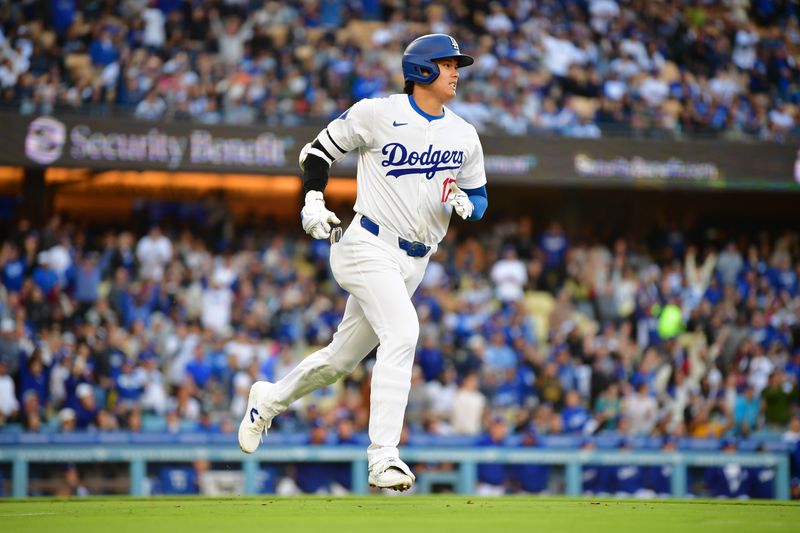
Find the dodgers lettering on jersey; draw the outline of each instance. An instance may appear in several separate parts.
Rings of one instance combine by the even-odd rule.
[[[380,162],[383,167],[397,167],[385,172],[387,176],[399,177],[410,174],[423,174],[428,179],[432,179],[437,172],[460,169],[464,158],[464,151],[434,150],[433,145],[429,145],[427,150],[421,153],[409,150],[403,145],[399,143],[389,143],[382,148],[381,153],[387,157]]]
[[[435,244],[442,240],[447,230],[452,210],[448,202],[450,182],[456,182],[461,189],[478,188],[486,184],[482,146],[475,128],[446,108],[442,117],[431,120],[416,109],[407,95],[398,94],[387,97],[361,100],[329,125],[317,138],[334,160],[339,160],[349,151],[358,149],[356,212],[363,214],[390,231],[409,240]]]

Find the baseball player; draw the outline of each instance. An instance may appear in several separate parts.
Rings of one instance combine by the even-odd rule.
[[[402,61],[405,83],[404,94],[360,100],[327,127],[299,153],[306,195],[301,215],[303,229],[316,240],[333,236],[329,262],[336,281],[350,293],[342,320],[330,344],[306,358],[284,378],[275,383],[257,382],[251,388],[247,409],[238,432],[239,445],[245,453],[254,453],[273,418],[297,399],[350,373],[372,349],[379,345],[371,383],[368,460],[368,483],[375,487],[406,490],[415,482],[415,476],[399,456],[398,448],[420,324],[411,297],[423,277],[429,259],[445,235],[452,212],[467,220],[480,220],[487,208],[486,181],[482,149],[476,129],[443,105],[456,95],[460,68],[474,63],[473,57],[461,54],[456,40],[445,34],[420,36],[406,48]],[[323,195],[331,165],[352,150],[358,150],[356,216],[340,240],[339,218],[325,206]]]

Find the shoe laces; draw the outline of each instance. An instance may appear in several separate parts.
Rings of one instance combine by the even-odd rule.
[[[380,460],[370,467],[369,470],[378,473],[382,473],[391,468],[394,468],[405,474],[406,474],[405,469],[400,465],[404,464],[399,459],[392,457],[388,457]]]

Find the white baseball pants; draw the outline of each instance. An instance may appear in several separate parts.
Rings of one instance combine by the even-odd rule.
[[[410,258],[403,250],[380,239],[356,223],[352,223],[340,241],[332,246],[330,258],[332,271],[337,282],[350,293],[342,320],[329,345],[311,354],[286,376],[275,384],[273,396],[265,407],[273,415],[284,411],[294,401],[316,389],[330,384],[351,372],[378,343],[377,359],[372,374],[370,407],[368,460],[370,465],[386,457],[399,457],[398,446],[409,392],[412,369],[419,330],[419,320],[410,298],[421,281],[434,247],[425,258]]]

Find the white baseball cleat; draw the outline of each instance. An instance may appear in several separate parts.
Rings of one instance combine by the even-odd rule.
[[[409,490],[415,481],[415,477],[408,466],[401,459],[390,457],[379,461],[369,467],[368,484],[373,487],[384,488],[400,491]]]
[[[271,425],[272,417],[268,417],[266,412],[261,413],[259,409],[264,410],[264,400],[273,384],[265,381],[257,381],[251,387],[246,411],[240,425],[238,433],[238,442],[241,450],[246,453],[251,453],[255,452],[262,440],[262,434],[265,434]]]

